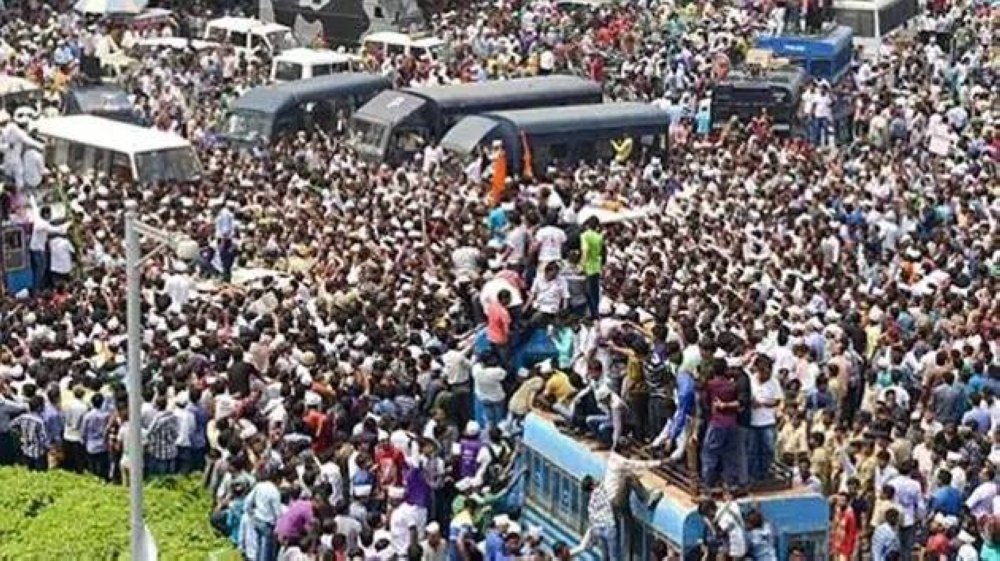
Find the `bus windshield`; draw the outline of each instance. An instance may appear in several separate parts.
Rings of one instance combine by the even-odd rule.
[[[292,34],[290,30],[281,30],[279,31],[274,31],[267,34],[267,37],[273,48],[277,52],[292,49],[300,46],[298,42]]]
[[[267,113],[256,111],[238,111],[230,114],[227,118],[224,129],[224,135],[230,137],[244,140],[267,139],[269,135],[270,127],[270,119]]]
[[[200,172],[200,165],[192,148],[188,147],[170,149],[136,154],[135,159],[139,182],[144,183],[172,180],[179,181],[189,180],[197,176]]]
[[[357,145],[378,150],[382,147],[387,127],[382,124],[355,118],[352,129],[352,142]]]

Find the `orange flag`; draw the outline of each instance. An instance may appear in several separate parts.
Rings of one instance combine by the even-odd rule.
[[[508,175],[505,149],[504,151],[502,148],[497,151],[494,161],[490,197],[491,195],[491,204],[495,206],[501,202],[505,190],[507,175]]]
[[[531,149],[525,132],[521,129],[520,133],[523,153],[523,169],[521,175],[527,178],[533,178],[533,163]]]

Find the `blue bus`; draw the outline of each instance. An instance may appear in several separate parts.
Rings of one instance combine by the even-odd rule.
[[[798,35],[792,34],[759,36],[756,40],[755,47],[773,52],[776,56],[789,59],[791,63],[800,66],[812,77],[825,80],[831,84],[836,84],[846,75],[851,66],[853,55],[853,30],[846,26],[840,25],[827,28],[820,35]]]
[[[521,521],[541,528],[548,544],[561,541],[572,547],[579,542],[588,525],[588,497],[581,487],[582,478],[589,475],[600,481],[603,475],[606,453],[592,450],[586,441],[574,438],[559,431],[546,413],[532,413],[525,419],[521,451],[518,460],[528,473],[524,483]],[[699,559],[703,524],[694,497],[665,474],[658,472],[642,476],[644,485],[661,489],[665,495],[651,511],[633,495],[628,523],[618,523],[621,559],[631,561],[659,560],[665,555],[672,559]],[[799,488],[788,488],[780,490],[757,492],[739,502],[744,511],[753,506],[759,508],[764,518],[773,527],[780,561],[786,561],[792,551],[800,552],[804,560],[817,561],[829,559],[829,506],[824,496]],[[580,557],[596,561],[599,557],[596,547]]]

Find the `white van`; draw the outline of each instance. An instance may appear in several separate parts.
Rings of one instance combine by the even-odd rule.
[[[382,59],[399,55],[410,55],[418,59],[428,58],[435,61],[440,60],[443,47],[445,43],[442,39],[434,36],[420,36],[388,31],[369,34],[362,39],[362,52],[377,56]]]
[[[38,120],[34,133],[44,140],[46,146],[45,161],[48,167],[66,166],[72,171],[78,173],[103,173],[109,176],[146,184],[158,181],[188,181],[197,178],[201,172],[200,164],[191,143],[177,134],[137,126],[90,115],[75,115]]]
[[[248,57],[265,53],[274,54],[300,46],[290,28],[276,23],[267,23],[253,18],[233,17],[223,17],[208,22],[205,31],[204,40],[232,46],[238,52],[243,53]]]
[[[353,54],[341,53],[325,49],[296,48],[280,53],[273,58],[270,79],[276,82],[286,82],[345,72],[351,72],[360,70],[362,66],[362,57]]]

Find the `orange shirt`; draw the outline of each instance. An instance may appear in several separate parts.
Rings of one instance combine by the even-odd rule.
[[[489,303],[485,310],[487,321],[487,339],[492,343],[502,345],[507,344],[511,321],[510,315],[506,308],[496,300]]]

